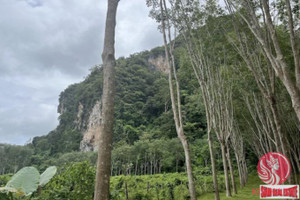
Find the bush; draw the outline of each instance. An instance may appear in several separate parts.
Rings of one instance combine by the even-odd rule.
[[[0,178],[0,187],[2,187],[6,185],[7,183],[11,178],[13,174],[4,174],[6,175],[1,175]]]
[[[112,200],[122,200],[126,199],[125,182],[127,185],[127,191],[129,199],[139,200],[137,199],[148,200],[166,199],[175,200],[184,200],[189,199],[188,181],[186,173],[171,173],[167,174],[161,174],[137,176],[115,176],[111,177],[110,194]],[[84,162],[70,164],[61,168],[56,176],[48,183],[43,191],[42,196],[36,199],[42,200],[43,199],[49,199],[80,200],[89,200],[93,198],[95,174],[95,167],[89,164],[90,163],[86,161]],[[202,175],[196,173],[195,176],[196,191],[198,196],[204,193],[214,192],[212,176]],[[219,189],[222,190],[225,188],[224,183],[224,177],[219,175],[218,177],[219,185]]]
[[[69,164],[61,168],[59,173],[49,182],[43,191],[42,196],[36,199],[54,199],[75,200],[88,200],[92,199],[93,195],[94,187],[95,171],[95,167],[90,165],[89,162],[86,161],[84,162]]]

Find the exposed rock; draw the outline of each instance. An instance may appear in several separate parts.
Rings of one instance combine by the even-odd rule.
[[[83,118],[82,120],[83,112],[83,108],[84,108],[82,104],[79,102],[77,116],[75,121],[76,127],[76,129],[81,130],[82,124]]]
[[[60,115],[64,114],[67,110],[62,102],[58,105],[57,111]]]
[[[92,151],[96,151],[98,149],[97,147],[99,138],[100,130],[100,126],[102,118],[101,113],[101,102],[99,101],[97,101],[92,110],[90,114],[88,122],[86,131],[84,131],[83,136],[83,138],[80,144],[80,150],[84,152]]]
[[[161,55],[159,55],[159,56],[155,58],[151,57],[148,60],[149,63],[153,65],[156,69],[166,74],[168,74],[169,70],[168,71],[168,66],[165,58]]]
[[[78,108],[77,117],[75,121],[76,129],[82,132],[83,138],[81,142],[80,143],[80,151],[85,152],[93,151],[97,151],[98,149],[98,143],[100,132],[100,126],[102,118],[101,113],[101,102],[97,101],[90,113],[88,119],[84,119],[84,106],[80,103],[79,102]],[[153,56],[149,58],[148,57],[148,62],[152,68],[166,74],[168,74],[168,66],[165,58],[162,54],[157,56]],[[61,110],[62,108],[63,110],[63,104],[62,106]]]

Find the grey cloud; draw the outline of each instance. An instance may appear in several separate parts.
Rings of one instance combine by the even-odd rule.
[[[157,25],[154,20],[153,20],[148,17],[150,9],[146,7],[145,1],[137,0],[133,0],[131,4],[130,4],[125,1],[121,1],[118,9],[117,24],[117,34],[116,38],[117,48],[117,54],[121,56],[127,56],[129,52],[133,53],[144,50],[148,50],[154,47],[162,44],[162,38],[157,29]]]
[[[16,106],[6,110],[0,112],[0,122],[1,142],[4,143],[23,144],[31,138],[38,135],[42,135],[47,133],[57,125],[57,119],[58,115],[55,112],[56,109],[55,106],[46,104],[31,104],[31,103],[25,106]]]
[[[92,0],[89,1],[90,5],[86,3],[75,3],[72,1],[66,1],[54,0],[50,3],[44,2],[43,6],[36,8],[28,7],[21,1],[16,1],[9,5],[7,4],[0,8],[1,13],[6,17],[0,21],[0,25],[4,31],[0,35],[3,39],[0,43],[3,48],[2,53],[0,51],[0,64],[1,68],[5,68],[7,72],[12,73],[16,68],[24,73],[29,70],[48,70],[57,69],[65,73],[72,73],[76,76],[82,75],[90,66],[100,62],[100,56],[97,56],[100,50],[103,26],[103,19],[104,14],[98,1]],[[14,63],[5,61],[6,57],[14,61]],[[16,15],[9,13],[19,13]]]
[[[0,10],[1,14],[0,23],[0,129],[0,143],[24,144],[28,139],[38,135],[46,134],[55,128],[58,122],[57,106],[59,93],[72,83],[79,82],[89,73],[89,69],[95,65],[101,63],[101,54],[103,47],[103,34],[106,11],[106,0],[86,0],[82,1],[74,0],[0,0]],[[152,48],[161,44],[161,37],[156,28],[157,26],[153,20],[148,18],[148,10],[143,0],[122,0],[119,5],[116,38],[116,56],[127,56],[133,53]]]

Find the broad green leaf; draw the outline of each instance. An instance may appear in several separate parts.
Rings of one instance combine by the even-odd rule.
[[[52,167],[49,167],[41,174],[40,179],[40,183],[39,185],[43,187],[43,186],[47,184],[56,173],[57,172],[57,168],[54,166],[50,166]]]
[[[21,193],[19,191],[22,191],[26,196],[29,195],[37,190],[40,179],[40,175],[37,169],[33,167],[24,167],[16,173],[6,185],[6,187],[15,189],[19,192],[17,192],[17,194]]]

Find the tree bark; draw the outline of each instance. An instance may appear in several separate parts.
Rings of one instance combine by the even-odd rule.
[[[216,170],[215,159],[213,148],[211,136],[211,132],[212,131],[208,130],[208,142],[210,154],[212,170],[213,179],[214,187],[215,200],[220,200],[218,185],[217,172]]]
[[[181,109],[180,94],[180,89],[176,71],[172,45],[171,34],[170,26],[168,17],[167,8],[165,0],[160,0],[160,9],[163,38],[165,49],[165,55],[169,70],[169,87],[172,106],[173,115],[176,128],[177,135],[181,142],[185,153],[186,168],[188,176],[189,191],[191,200],[196,200],[196,194],[194,182],[194,177],[193,177],[191,160],[190,156],[189,147],[187,140],[184,134],[182,119]],[[173,84],[172,71],[174,76],[176,88],[176,93],[175,95],[174,88]],[[168,38],[170,45],[167,41],[166,30],[168,31]],[[167,21],[167,25],[165,24]]]
[[[209,88],[207,84],[207,82],[205,82],[204,71],[204,67],[211,67],[209,66],[205,66],[202,61],[206,59],[202,55],[201,54],[199,58],[194,51],[193,46],[196,50],[197,48],[191,42],[193,37],[191,29],[187,22],[186,27],[187,25],[186,30],[182,32],[183,35],[185,40],[187,49],[189,53],[190,58],[193,70],[199,84],[202,93],[202,97],[204,102],[205,107],[207,124],[208,142],[210,154],[211,163],[213,179],[214,187],[215,200],[220,200],[217,175],[215,163],[215,159],[211,134],[211,128],[212,124],[211,119],[211,114],[210,114],[212,106],[211,107],[212,102],[209,99],[209,91],[208,93]]]
[[[194,182],[194,177],[193,177],[191,160],[190,155],[189,146],[186,138],[184,134],[180,134],[180,136],[178,136],[183,146],[184,151],[185,155],[185,160],[187,172],[189,185],[189,190],[191,197],[192,200],[196,200],[196,194]]]
[[[125,192],[126,200],[129,200],[128,189],[127,185],[127,181],[125,181]]]
[[[227,149],[226,147],[227,151],[227,157],[230,171],[231,181],[234,194],[237,194],[237,190],[235,182],[234,173],[233,167],[231,159],[229,146],[227,143]]]
[[[104,47],[102,55],[104,76],[103,88],[102,99],[102,120],[101,124],[99,141],[98,150],[98,156],[96,177],[95,190],[94,200],[109,200],[110,192],[109,194],[110,182],[111,160],[112,143],[112,139],[114,118],[114,107],[115,85],[115,51],[114,47],[115,39],[115,34],[116,18],[117,8],[119,0],[108,0],[108,5],[105,30]]]
[[[221,142],[221,149],[222,153],[223,165],[225,178],[226,194],[227,197],[231,197],[232,196],[231,193],[229,181],[228,171],[228,167],[226,159],[226,152],[225,148],[226,148],[224,143]]]
[[[240,161],[236,153],[236,158],[239,175],[240,183],[241,188],[245,187],[244,186],[244,185],[243,182],[244,184],[242,169],[241,171]]]

